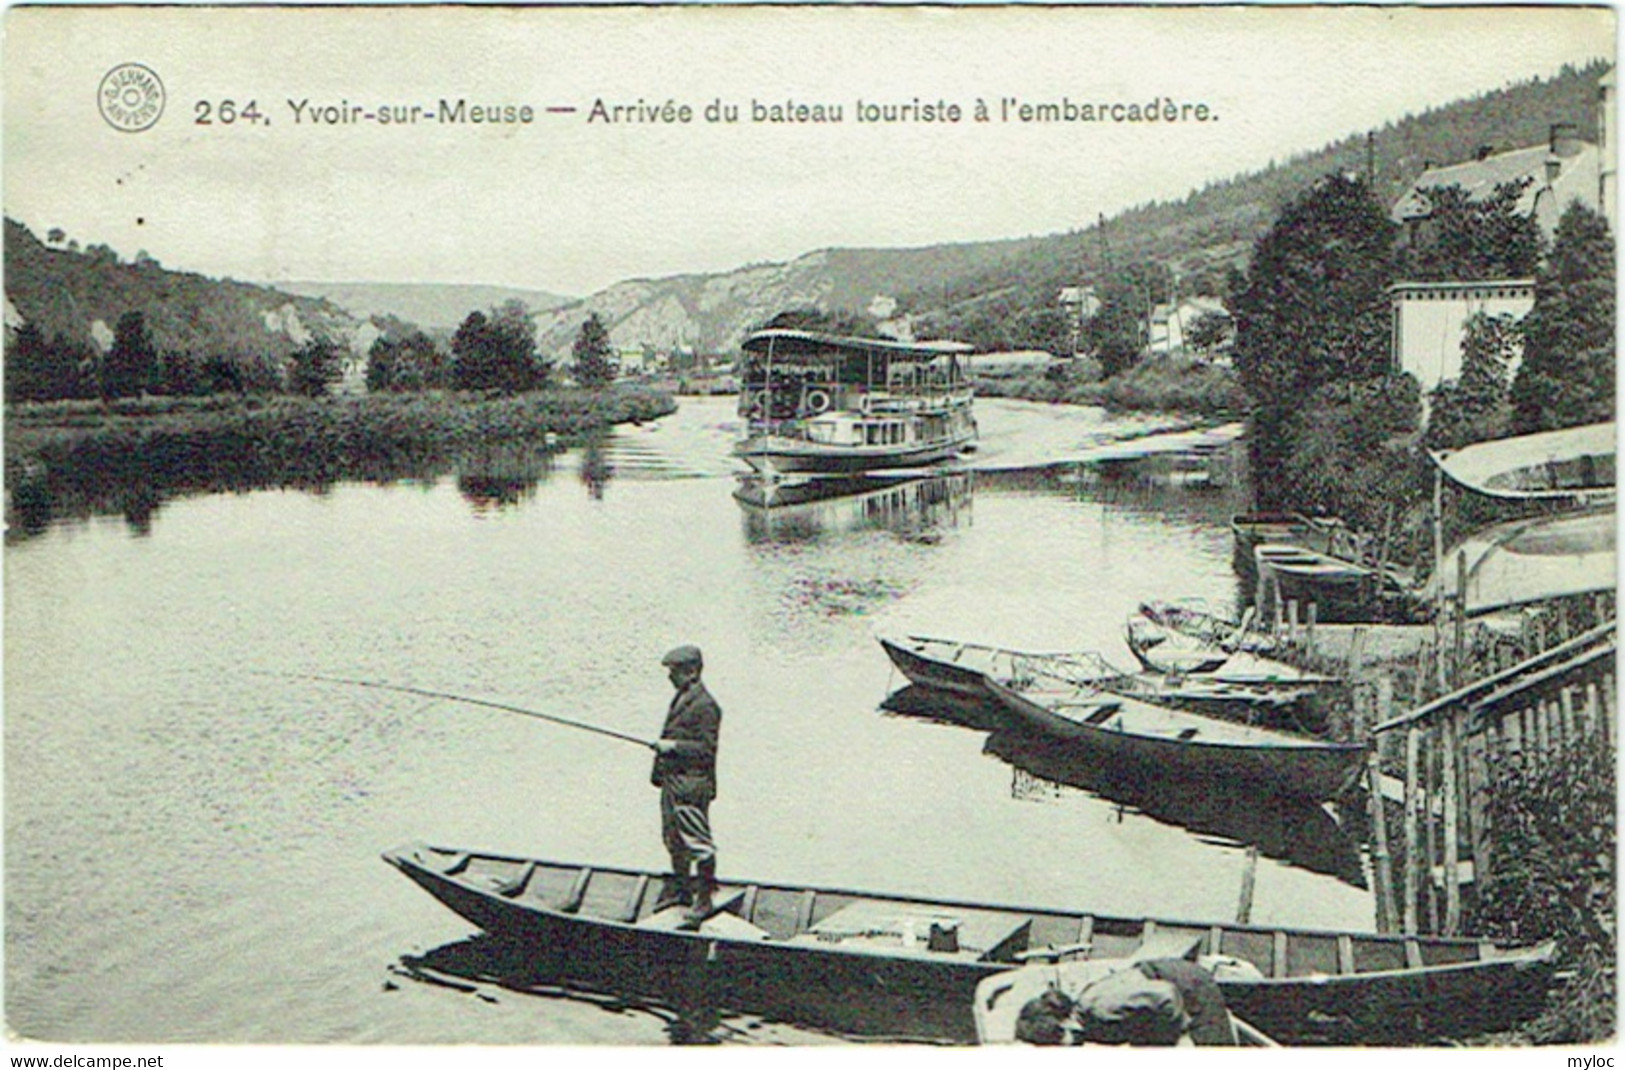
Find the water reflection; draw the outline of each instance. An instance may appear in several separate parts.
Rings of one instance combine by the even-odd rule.
[[[525,440],[491,443],[454,450],[404,447],[378,454],[358,455],[335,449],[302,454],[283,447],[260,449],[258,443],[233,441],[201,449],[172,449],[162,442],[140,453],[118,453],[88,446],[72,457],[49,466],[33,465],[9,473],[6,540],[10,544],[43,534],[55,523],[104,516],[122,516],[134,536],[149,536],[165,503],[185,497],[279,489],[325,496],[343,481],[388,485],[406,481],[430,482],[450,474],[477,514],[517,506],[534,497],[537,486],[552,474],[554,447]],[[582,477],[597,498],[614,469],[593,459],[589,444]]]
[[[581,954],[481,933],[417,955],[402,955],[392,972],[414,981],[479,995],[479,986],[488,985],[529,996],[587,1003],[613,1013],[642,1013],[661,1020],[668,1040],[675,1045],[805,1043],[807,1031],[846,1039],[948,1044],[967,1042],[968,1007],[924,1005],[906,993],[851,995],[839,983],[813,987],[752,967],[736,967],[726,960],[709,961],[704,944],[693,943],[693,955]],[[803,1035],[785,1035],[773,1026],[789,1026]]]
[[[604,435],[598,434],[590,438],[583,447],[578,474],[581,482],[587,489],[590,498],[595,501],[603,500],[606,487],[616,473],[615,467],[608,458],[606,451],[606,440]]]
[[[490,514],[514,507],[534,498],[538,485],[552,475],[554,454],[546,447],[524,442],[506,442],[482,445],[460,455],[456,462],[456,479],[458,490],[471,505],[476,515]]]
[[[969,523],[974,478],[967,471],[923,477],[895,478],[871,476],[803,479],[789,482],[742,477],[733,497],[743,509],[746,539],[753,544],[816,542],[828,537],[867,531],[886,531],[915,542],[934,542],[944,532]]]
[[[983,748],[1012,766],[1012,794],[1018,798],[1059,797],[1069,790],[1078,790],[1166,824],[1179,826],[1204,838],[1214,837],[1231,846],[1256,845],[1265,856],[1363,888],[1367,886],[1356,843],[1325,808],[1271,793],[1256,786],[1233,785],[1220,781],[1197,782],[1126,775],[1093,755],[1010,729],[992,732]]]
[[[1255,786],[1177,780],[1151,780],[1100,761],[1098,755],[1022,731],[1011,725],[994,702],[962,698],[912,684],[888,696],[881,706],[886,711],[990,732],[983,750],[1012,766],[1011,797],[1027,800],[1059,800],[1074,790],[1119,806],[1119,819],[1129,811],[1231,846],[1255,845],[1267,857],[1362,888],[1367,887],[1356,836],[1337,821],[1327,809],[1295,799],[1275,795]]]

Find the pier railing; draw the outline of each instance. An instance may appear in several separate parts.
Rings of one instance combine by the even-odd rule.
[[[1580,749],[1614,747],[1617,623],[1611,619],[1524,660],[1479,678],[1412,710],[1373,725],[1372,797],[1381,799],[1380,754],[1403,748],[1403,855],[1398,889],[1390,872],[1386,825],[1380,803],[1373,808],[1379,927],[1387,931],[1460,933],[1462,922],[1462,891],[1470,883],[1482,888],[1493,872],[1491,804],[1498,773],[1507,763],[1550,764]]]

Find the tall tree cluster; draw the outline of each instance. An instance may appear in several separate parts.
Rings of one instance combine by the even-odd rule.
[[[1514,431],[1522,434],[1612,420],[1615,412],[1615,288],[1614,243],[1605,218],[1576,201],[1561,216],[1549,258],[1537,276],[1534,306],[1524,320],[1524,356],[1511,389]]]
[[[595,311],[582,324],[572,350],[573,363],[572,372],[579,385],[593,389],[601,389],[613,382],[619,371],[618,359],[610,341],[608,331],[601,319]]]
[[[1250,269],[1233,297],[1237,373],[1255,406],[1250,438],[1256,493],[1262,508],[1294,508],[1334,513],[1374,529],[1388,522],[1395,489],[1413,477],[1413,459],[1387,446],[1391,440],[1416,429],[1420,395],[1414,378],[1390,374],[1388,287],[1393,277],[1395,228],[1363,180],[1331,174],[1289,203],[1255,247]]]
[[[478,311],[471,313],[458,328],[452,340],[455,386],[467,390],[493,390],[513,394],[538,388],[545,383],[548,368],[536,352],[534,316],[522,301],[513,300],[491,310],[489,315]]]

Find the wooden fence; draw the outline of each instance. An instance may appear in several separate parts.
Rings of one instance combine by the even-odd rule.
[[[1616,623],[1609,620],[1522,661],[1490,673],[1413,710],[1376,724],[1369,773],[1373,800],[1383,799],[1381,766],[1384,752],[1403,767],[1402,826],[1404,849],[1397,889],[1391,869],[1387,822],[1380,801],[1372,806],[1379,930],[1459,934],[1462,921],[1462,890],[1470,881],[1481,886],[1493,873],[1492,831],[1488,818],[1495,771],[1505,762],[1544,763],[1579,748],[1614,747]]]

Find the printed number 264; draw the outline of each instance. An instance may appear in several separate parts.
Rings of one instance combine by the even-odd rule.
[[[227,99],[216,102],[201,100],[195,102],[195,124],[200,125],[212,125],[216,123],[228,125],[241,121],[256,125],[263,119],[255,101],[251,100],[239,107],[233,100]]]

